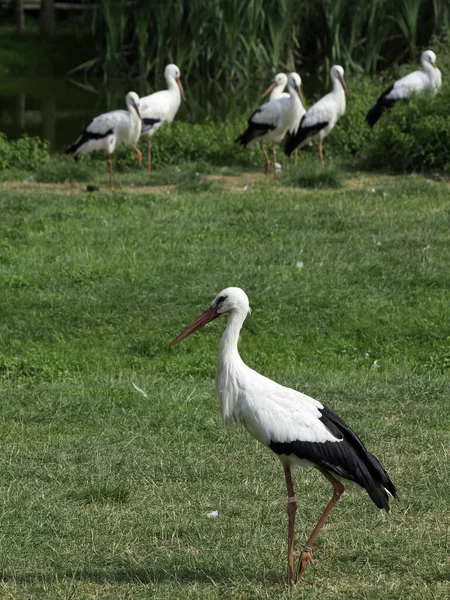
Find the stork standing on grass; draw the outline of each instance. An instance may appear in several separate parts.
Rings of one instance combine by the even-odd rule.
[[[285,153],[289,156],[297,148],[304,145],[309,141],[317,138],[318,142],[319,156],[321,168],[323,168],[323,154],[322,152],[323,140],[335,126],[338,120],[345,112],[346,104],[345,93],[347,89],[344,77],[344,70],[340,65],[335,65],[331,68],[330,73],[332,84],[332,91],[323,97],[306,111],[301,120],[298,128],[296,132],[287,136],[285,143]]]
[[[274,78],[273,82],[265,92],[264,91],[263,97],[264,97],[270,94],[269,101],[275,100],[279,98],[287,98],[291,95],[289,93],[284,91],[287,84],[288,77],[283,73],[278,73]],[[306,111],[303,105],[303,98],[302,101],[303,110],[298,115],[296,122],[291,130],[288,131],[286,135],[290,135],[294,134],[297,130],[300,122],[303,115]],[[295,166],[297,166],[298,158],[298,148],[296,148],[295,153]],[[289,160],[286,156],[286,168],[290,167],[289,166]]]
[[[425,50],[421,56],[421,60],[423,71],[415,71],[396,81],[382,94],[368,112],[366,116],[366,121],[370,127],[373,127],[386,109],[390,108],[399,100],[408,100],[412,95],[426,91],[430,92],[434,95],[437,94],[442,84],[442,76],[441,72],[436,66],[436,56],[434,52],[430,50]]]
[[[330,409],[318,401],[302,393],[280,385],[249,368],[240,357],[238,350],[238,341],[241,328],[250,310],[248,298],[243,289],[231,287],[220,292],[207,309],[170,343],[170,347],[181,341],[220,315],[228,313],[228,322],[220,344],[216,378],[216,386],[224,425],[242,424],[256,440],[266,445],[278,455],[284,469],[288,499],[288,584],[295,583],[293,560],[295,514],[297,505],[292,478],[292,472],[295,466],[316,467],[333,486],[333,495],[307,542],[299,559],[298,578],[302,575],[308,563],[312,563],[311,548],[328,515],[345,490],[341,480],[353,481],[365,489],[377,507],[389,511],[389,496],[397,497],[396,488],[377,458],[368,451],[355,433]]]
[[[164,75],[169,89],[163,90],[141,98],[140,108],[143,119],[142,135],[147,135],[147,168],[149,174],[151,171],[151,157],[152,137],[163,124],[172,122],[180,106],[181,98],[185,100],[184,92],[180,77],[180,69],[174,64],[170,64],[165,67]]]
[[[125,99],[127,110],[117,110],[102,114],[94,118],[75,142],[75,143],[66,150],[66,154],[72,154],[77,161],[83,154],[98,150],[106,150],[108,153],[108,163],[110,179],[110,187],[113,188],[112,160],[112,154],[117,146],[122,143],[126,143],[132,145],[136,152],[138,159],[139,166],[142,166],[142,155],[136,145],[141,133],[142,122],[139,107],[139,96],[134,92],[129,92]]]
[[[289,97],[282,97],[278,99],[262,105],[251,115],[248,121],[248,127],[235,141],[249,149],[257,143],[259,143],[264,154],[265,160],[265,173],[268,173],[270,166],[270,161],[262,142],[266,139],[272,141],[272,150],[274,174],[276,180],[276,155],[275,144],[281,142],[287,131],[291,130],[295,127],[304,111],[301,89],[301,77],[296,73],[291,73],[288,77],[288,85]]]

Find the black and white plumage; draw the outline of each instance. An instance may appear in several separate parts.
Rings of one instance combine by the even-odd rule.
[[[94,118],[88,125],[73,145],[66,150],[66,154],[72,154],[77,161],[83,154],[98,150],[106,150],[108,153],[108,162],[110,177],[110,187],[113,188],[112,165],[112,161],[111,156],[118,145],[124,143],[132,145],[137,154],[140,167],[142,163],[142,155],[136,145],[141,133],[142,122],[139,107],[139,96],[134,92],[129,92],[125,99],[127,110],[117,110],[102,114]]]
[[[345,112],[346,105],[345,92],[347,89],[344,78],[344,70],[340,65],[335,65],[330,69],[330,74],[332,85],[332,91],[323,97],[305,112],[298,128],[295,133],[286,137],[285,146],[285,152],[289,157],[297,147],[305,145],[309,140],[318,139],[319,158],[322,169],[323,167],[323,157],[322,150],[323,140],[335,126],[338,120]]]
[[[184,92],[180,77],[180,70],[175,64],[170,64],[165,67],[164,74],[168,89],[156,92],[140,99],[140,108],[143,119],[142,135],[147,136],[148,158],[147,165],[147,169],[150,174],[151,171],[151,151],[152,137],[161,126],[165,123],[170,123],[173,121],[181,103],[181,99],[185,100]]]
[[[293,556],[294,527],[296,504],[292,479],[292,471],[295,466],[316,467],[333,485],[334,493],[311,535],[300,558],[299,571],[300,576],[308,563],[312,563],[311,547],[326,518],[345,489],[340,479],[353,481],[366,490],[377,507],[389,511],[389,496],[397,497],[396,488],[377,458],[369,452],[355,433],[330,409],[320,402],[300,392],[283,386],[267,378],[248,367],[241,358],[238,351],[239,334],[245,319],[250,310],[248,298],[243,290],[231,287],[225,289],[218,294],[208,309],[171,342],[171,346],[181,341],[212,320],[223,314],[229,314],[228,322],[220,344],[216,378],[216,390],[219,397],[222,417],[224,425],[242,424],[259,442],[266,445],[278,455],[284,469],[288,494],[289,527],[288,534],[288,584],[294,583]]]
[[[270,162],[262,142],[266,140],[272,141],[272,150],[274,166],[274,176],[276,179],[276,157],[275,144],[281,142],[288,131],[293,129],[297,126],[304,111],[301,90],[301,77],[296,73],[291,73],[288,77],[288,85],[289,97],[281,97],[275,100],[262,105],[251,115],[248,121],[248,128],[234,141],[241,144],[247,148],[250,148],[259,142],[265,157],[265,173],[267,174],[270,166]]]
[[[391,108],[398,100],[407,100],[413,95],[427,91],[434,95],[438,92],[442,84],[442,76],[440,71],[436,66],[436,56],[434,52],[430,50],[426,50],[421,54],[422,71],[415,71],[396,81],[385,91],[380,96],[368,112],[366,116],[366,121],[370,127],[373,127],[386,109]]]

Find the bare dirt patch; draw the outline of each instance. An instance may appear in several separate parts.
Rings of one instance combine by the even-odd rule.
[[[71,195],[72,194],[80,194],[90,192],[94,193],[97,192],[110,192],[109,186],[90,186],[85,183],[79,182],[46,183],[18,181],[9,181],[1,183],[1,189],[20,191],[26,193],[35,193],[39,192],[46,193],[55,193]],[[165,185],[161,186],[118,186],[112,191],[122,191],[128,193],[151,194],[165,194],[169,193],[175,189],[173,185]]]

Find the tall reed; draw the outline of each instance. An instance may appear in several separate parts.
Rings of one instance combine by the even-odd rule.
[[[331,63],[338,62],[351,69],[371,73],[394,62],[414,58],[418,45],[427,45],[434,34],[450,33],[450,0],[373,0],[369,3],[365,0],[201,0],[176,0],[128,2],[124,0],[102,0],[92,22],[99,55],[81,67],[100,70],[107,75],[127,74],[134,76],[161,73],[167,61],[176,62],[184,74],[217,79],[259,77],[279,69],[316,70],[319,65],[326,71]]]

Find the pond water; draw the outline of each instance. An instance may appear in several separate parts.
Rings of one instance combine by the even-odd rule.
[[[52,151],[61,150],[71,144],[93,117],[106,111],[125,107],[124,99],[127,92],[134,89],[139,95],[145,95],[166,87],[163,79],[157,86],[149,86],[147,82],[137,81],[110,81],[106,83],[77,81],[66,78],[59,79],[43,78],[28,78],[25,80],[17,79],[0,88],[0,130],[10,139],[15,139],[24,134],[31,136],[39,136],[50,141]],[[221,119],[228,114],[237,112],[246,114],[257,106],[257,102],[267,85],[266,80],[253,83],[252,89],[241,87],[226,87],[216,82],[203,83],[197,82],[190,83],[184,82],[184,86],[187,100],[180,108],[177,118],[189,122],[201,122],[206,118]]]
[[[147,80],[110,80],[106,83],[98,81],[75,80],[67,78],[38,78],[28,77],[2,81],[0,88],[0,130],[10,139],[15,139],[24,134],[41,137],[49,140],[52,151],[60,151],[71,144],[93,117],[107,111],[125,107],[124,100],[126,92],[134,90],[141,96],[149,94],[160,89],[165,89],[164,78],[151,85]],[[262,94],[270,83],[270,76],[266,79],[249,82],[183,81],[187,101],[182,103],[176,119],[198,124],[208,118],[220,120],[229,115],[242,115],[246,117],[262,102]]]

